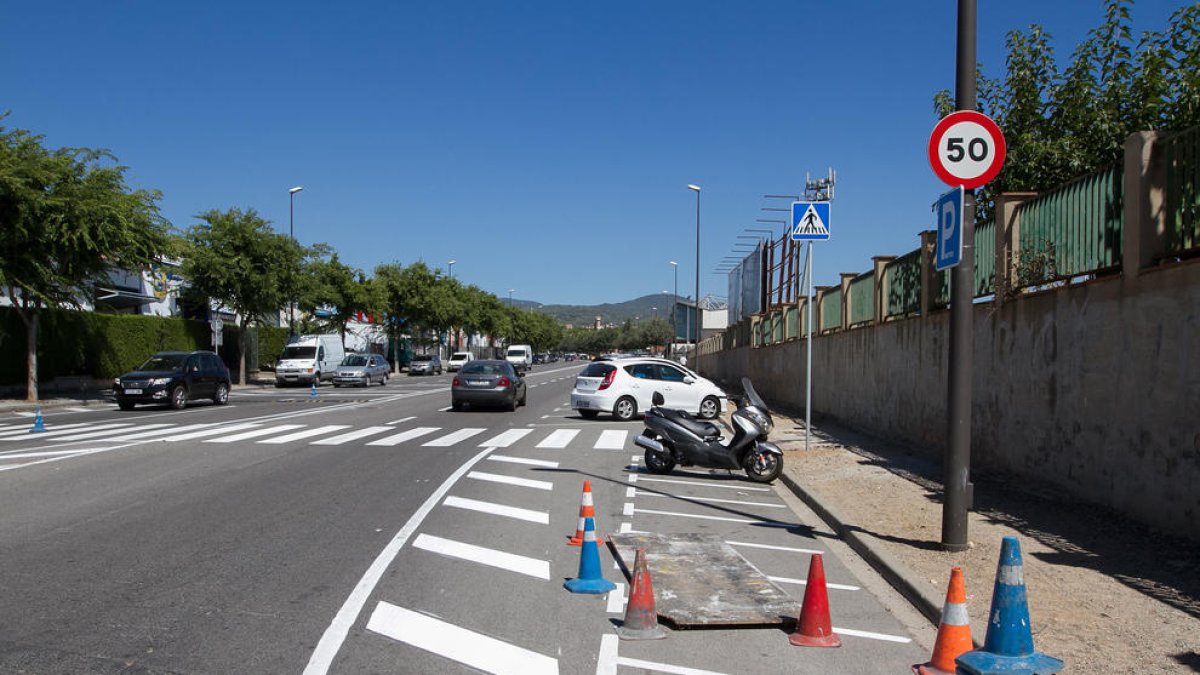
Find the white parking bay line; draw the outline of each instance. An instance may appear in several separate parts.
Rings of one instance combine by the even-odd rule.
[[[752,491],[771,492],[770,488],[754,487],[739,482],[721,481],[710,481],[706,482],[670,479],[654,478],[645,476],[641,476],[638,480],[649,482],[654,482],[700,486],[718,488]],[[640,460],[641,456],[635,456],[634,461]]]
[[[678,499],[684,501],[716,503],[738,505],[753,506],[768,508],[786,509],[786,505],[780,504],[713,498],[700,497],[661,492],[643,490],[635,492],[635,496],[660,497]]]
[[[446,506],[486,513],[542,524],[549,524],[548,513],[487,502],[450,496],[442,503]]]
[[[406,441],[438,431],[441,427],[417,427],[406,431],[369,442],[365,445],[374,446],[394,446]]]
[[[387,426],[372,426],[328,438],[317,440],[312,442],[313,445],[338,445],[369,436],[393,430],[395,427]]]
[[[422,614],[380,601],[368,621],[367,629],[404,643],[488,673],[519,673],[533,675],[558,675],[558,660]]]
[[[490,455],[487,459],[491,461],[503,462],[521,464],[551,468],[556,468],[560,465],[557,462],[499,455]]]
[[[326,425],[314,428],[296,432],[282,436],[256,441],[260,444],[283,444],[333,432],[348,428],[351,425],[334,424],[336,425]]]
[[[271,427],[255,429],[241,433],[223,437],[205,440],[204,443],[230,443],[250,439],[294,429],[302,428],[306,425],[300,424],[285,424]]]
[[[221,426],[213,428],[209,428],[187,433],[168,436],[159,440],[167,442],[175,442],[200,438],[246,429],[259,427],[260,423],[242,423],[226,426]]]
[[[879,633],[845,628],[833,626],[832,628],[833,632],[839,635],[843,635],[901,643],[910,643],[911,639],[907,637]]]
[[[614,449],[619,450],[624,448],[626,440],[628,434],[628,430],[604,430],[601,434],[599,439],[595,445],[595,449]]]
[[[553,484],[549,482],[501,475],[482,472],[473,471],[467,474],[467,477],[478,480],[531,488],[549,491],[553,489]]]
[[[467,439],[484,432],[486,428],[464,428],[436,439],[430,441],[423,444],[426,447],[447,447]]]
[[[553,432],[535,447],[542,448],[549,448],[558,449],[565,448],[574,438],[581,431],[578,429],[560,429]]]
[[[817,554],[824,552],[821,550],[809,549],[769,545],[736,541],[727,541],[724,543],[734,546],[783,551],[807,554]]]
[[[532,433],[533,429],[509,429],[481,443],[478,447],[508,447],[528,434]]]
[[[752,524],[762,526],[787,528],[796,526],[794,524],[777,521],[763,520],[756,520],[733,518],[673,512],[634,508],[635,509],[628,509],[624,515],[643,514],[672,516],[686,518]]]
[[[440,554],[449,557],[465,560],[506,570],[545,580],[550,580],[550,566],[548,561],[536,559],[421,533],[413,543],[413,547]]]
[[[792,578],[786,577],[768,576],[768,579],[773,582],[788,584],[807,585],[807,581],[803,579]],[[839,584],[826,582],[826,588],[838,590],[857,591],[862,589],[860,587],[851,585]]]

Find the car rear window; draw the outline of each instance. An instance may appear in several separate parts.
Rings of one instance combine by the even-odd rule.
[[[487,362],[473,361],[463,366],[461,373],[465,375],[474,374],[501,375],[507,374],[509,370],[507,364],[492,362]]]
[[[610,364],[601,362],[595,362],[588,365],[580,374],[581,376],[588,377],[604,377],[616,369],[615,367]]]

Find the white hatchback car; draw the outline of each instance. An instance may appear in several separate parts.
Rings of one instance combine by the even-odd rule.
[[[577,377],[571,397],[571,407],[585,418],[593,418],[602,412],[612,413],[619,420],[629,420],[651,407],[654,392],[661,392],[665,400],[664,407],[686,410],[706,419],[716,418],[724,409],[726,394],[712,382],[673,362],[656,358],[626,358],[613,361],[597,361],[589,364]]]

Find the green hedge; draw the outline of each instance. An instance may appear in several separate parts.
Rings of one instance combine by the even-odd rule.
[[[288,336],[288,327],[261,326],[257,328],[258,338],[258,362],[260,370],[268,370],[274,368],[275,361],[286,345]]]

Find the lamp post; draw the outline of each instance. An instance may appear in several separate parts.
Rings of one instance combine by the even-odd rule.
[[[694,184],[688,184],[687,188],[696,192],[696,243],[695,266],[695,295],[697,326],[696,327],[696,342],[697,346],[701,330],[700,323],[699,291],[700,289],[699,276],[700,242],[700,195],[701,187]],[[691,340],[690,322],[689,323],[689,343]],[[694,363],[692,368],[696,367]]]
[[[448,276],[453,279],[453,267],[456,263],[458,261],[453,259],[448,261]]]
[[[669,264],[673,267],[674,285],[673,300],[670,314],[671,318],[671,351],[673,355],[673,347],[674,343],[677,338],[677,328],[676,311],[678,300],[678,263],[671,260]]]
[[[289,235],[293,242],[295,242],[294,229],[294,198],[295,194],[303,190],[303,186],[296,186],[289,189]],[[293,296],[289,303],[290,316],[289,321],[289,335],[295,335],[295,300]]]
[[[510,309],[512,306],[512,295],[515,290],[515,289],[510,288],[509,290],[508,288],[508,297]]]

